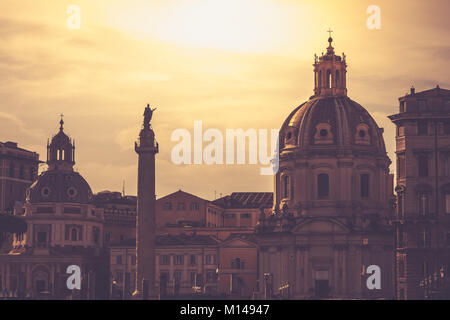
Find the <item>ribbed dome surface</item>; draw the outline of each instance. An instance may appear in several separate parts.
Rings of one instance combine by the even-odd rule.
[[[50,170],[42,173],[38,178],[30,187],[27,192],[27,200],[31,203],[56,202],[75,203],[85,204],[90,202],[92,197],[92,192],[90,186],[82,176],[78,173],[73,171],[59,170]]]
[[[386,155],[386,151],[381,130],[366,109],[346,96],[326,96],[314,97],[297,107],[287,118],[283,124],[280,133],[280,151],[294,149],[298,151],[304,150],[325,149],[350,149],[354,148],[368,151],[382,155]]]

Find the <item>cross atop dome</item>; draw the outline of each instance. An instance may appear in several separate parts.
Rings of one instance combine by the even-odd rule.
[[[64,114],[62,112],[60,115],[61,120],[60,121],[60,131],[63,131],[63,125],[64,123],[63,118]]]

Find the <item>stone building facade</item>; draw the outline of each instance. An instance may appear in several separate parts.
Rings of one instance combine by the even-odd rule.
[[[438,294],[449,285],[447,274],[450,260],[450,91],[438,87],[417,93],[413,87],[409,94],[399,98],[399,112],[389,117],[396,126],[397,188],[397,214],[394,220],[396,235],[396,295],[398,299],[412,299],[439,298]]]
[[[105,257],[103,253],[103,215],[91,202],[92,194],[90,186],[81,175],[73,170],[75,148],[73,142],[63,131],[63,120],[59,131],[48,145],[47,168],[27,190],[24,210],[16,210],[15,214],[24,218],[28,226],[26,233],[14,236],[13,248],[9,253],[0,256],[0,279],[4,296],[23,298],[46,299],[71,299],[75,298],[90,299],[106,297],[104,290],[107,286],[104,277],[107,273]],[[70,291],[66,284],[68,276],[67,267],[71,265],[79,266],[81,270],[81,290]]]
[[[281,127],[279,137],[279,169],[275,177],[273,214],[260,220],[257,232],[259,251],[259,280],[262,294],[267,298],[281,297],[298,299],[307,298],[393,298],[393,232],[389,222],[392,214],[393,188],[393,176],[389,172],[390,160],[387,155],[383,137],[383,129],[378,126],[367,110],[347,96],[346,79],[346,57],[335,54],[331,37],[325,54],[314,60],[314,94],[309,100],[293,110]],[[369,290],[366,285],[368,277],[367,266],[377,265],[381,270],[381,289]]]
[[[37,153],[27,150],[18,147],[17,143],[8,141],[4,143],[0,142],[0,214],[5,213],[12,214],[16,205],[20,206],[23,202],[25,198],[26,189],[34,182],[38,174],[39,156]]]

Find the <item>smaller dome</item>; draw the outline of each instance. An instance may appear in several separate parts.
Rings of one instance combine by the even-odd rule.
[[[91,202],[92,196],[92,191],[86,180],[78,173],[73,171],[53,170],[43,172],[33,184],[29,188],[27,191],[27,202],[32,203],[58,202],[86,204]]]
[[[57,146],[64,147],[68,145],[71,145],[71,139],[63,132],[65,131],[59,131],[55,136],[54,135],[51,141],[50,146]]]

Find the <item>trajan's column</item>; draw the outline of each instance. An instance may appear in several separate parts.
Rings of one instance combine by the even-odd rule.
[[[155,135],[150,123],[154,110],[148,104],[144,112],[144,118],[143,127],[140,132],[138,141],[135,144],[135,150],[138,155],[138,178],[137,201],[136,239],[137,253],[136,288],[133,296],[138,299],[155,299],[157,296],[155,286],[155,241],[156,237],[155,214],[155,204],[156,200],[155,191],[155,156],[158,151],[158,144],[155,139]]]

